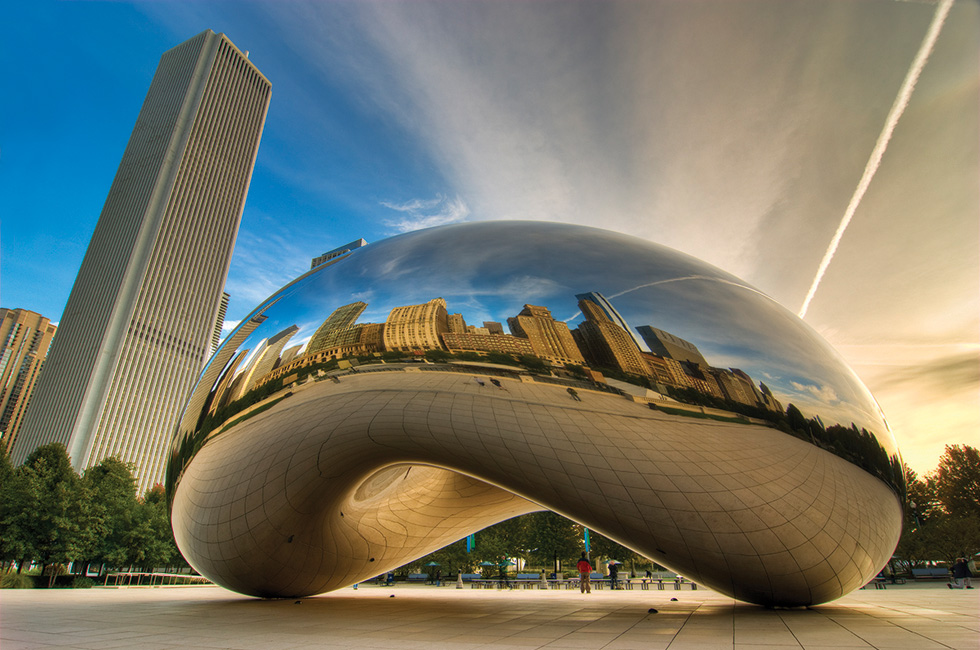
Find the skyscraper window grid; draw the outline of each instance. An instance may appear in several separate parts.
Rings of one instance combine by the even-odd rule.
[[[134,464],[143,490],[162,479],[165,449],[181,407],[210,350],[209,344],[219,312],[222,292],[270,97],[271,84],[224,35],[207,31],[163,54],[62,318],[63,340],[52,349],[51,370],[40,378],[37,406],[28,413],[24,436],[13,452],[13,461],[20,462],[38,445],[56,441],[66,444],[75,466],[82,469],[111,454]]]

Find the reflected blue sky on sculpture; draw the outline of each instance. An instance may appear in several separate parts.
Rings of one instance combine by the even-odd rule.
[[[411,233],[369,245],[311,271],[276,294],[239,325],[206,368],[174,440],[168,477],[172,495],[183,470],[206,441],[226,434],[261,408],[283,398],[293,381],[331,380],[350,367],[404,369],[404,360],[426,360],[458,372],[479,361],[513,365],[510,375],[532,375],[569,386],[639,396],[637,400],[665,410],[680,422],[690,421],[690,403],[705,405],[748,426],[768,426],[829,451],[866,470],[900,494],[904,491],[897,446],[874,399],[833,349],[797,317],[739,279],[678,252],[623,235],[595,229],[537,222],[487,222],[443,227]]]

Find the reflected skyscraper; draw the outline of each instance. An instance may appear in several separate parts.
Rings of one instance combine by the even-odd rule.
[[[213,354],[218,348],[221,341],[221,335],[223,328],[229,302],[231,296],[226,292],[222,292],[222,296],[219,305],[218,313],[215,322],[211,342],[211,347],[210,354]]]
[[[637,327],[638,332],[650,348],[653,353],[679,361],[689,361],[707,367],[708,363],[695,345],[668,332],[648,325]]]
[[[233,400],[241,397],[254,387],[260,385],[266,377],[275,367],[280,360],[280,356],[287,343],[299,330],[298,326],[292,325],[271,337],[260,346],[244,371],[236,380],[237,388]]]
[[[643,343],[626,320],[605,296],[598,292],[590,292],[576,295],[576,299],[580,301],[588,301],[600,308],[608,320],[622,328],[630,337],[638,349],[645,350]]]
[[[509,329],[516,336],[528,339],[536,356],[562,363],[569,362],[578,364],[583,363],[584,359],[566,323],[554,319],[547,307],[525,304],[521,312],[515,317],[507,318]]]
[[[128,143],[62,317],[59,329],[11,460],[21,463],[36,446],[56,441],[65,444],[75,467],[81,471],[110,455],[135,464],[141,491],[162,480],[166,449],[180,411],[210,351],[224,285],[269,102],[271,84],[227,37],[208,30],[163,54]]]
[[[613,368],[636,375],[649,376],[653,374],[636,346],[635,341],[624,328],[610,318],[601,305],[589,299],[581,298],[578,305],[586,319],[573,333],[582,351],[590,362],[599,366]]]
[[[337,346],[340,333],[351,328],[357,319],[368,305],[361,300],[336,308],[316,331],[311,339],[306,351],[307,354],[314,354]]]
[[[443,345],[441,335],[450,331],[445,299],[435,298],[423,304],[397,307],[392,310],[385,324],[383,336],[385,350],[392,350],[410,352],[434,349],[442,349]]]
[[[336,248],[312,259],[310,268],[312,269],[328,261],[346,254],[367,244],[368,243],[362,238]]]

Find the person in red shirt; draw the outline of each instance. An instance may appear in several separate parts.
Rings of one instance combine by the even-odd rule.
[[[593,568],[585,552],[583,552],[581,558],[576,565],[580,575],[580,589],[581,593],[591,593],[590,579]]]

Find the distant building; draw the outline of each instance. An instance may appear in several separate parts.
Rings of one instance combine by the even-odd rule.
[[[75,469],[83,470],[110,455],[135,465],[140,492],[162,480],[167,450],[177,420],[210,351],[228,269],[271,94],[271,84],[227,37],[208,30],[163,54],[128,143],[69,298],[54,341],[11,456],[19,464],[38,446],[56,441],[65,444]]]
[[[500,322],[490,321],[484,321],[483,326],[487,329],[490,334],[504,334],[503,326]]]
[[[442,334],[449,332],[448,317],[445,299],[436,298],[423,304],[397,307],[391,311],[386,321],[383,334],[384,348],[391,351],[412,352],[443,348]]]
[[[708,368],[689,361],[678,361],[685,374],[689,386],[702,393],[714,397],[723,398],[724,394],[719,385],[715,377]]]
[[[638,332],[654,354],[674,359],[678,361],[689,361],[705,367],[709,365],[703,356],[694,344],[673,335],[667,332],[648,325],[637,327]]]
[[[639,350],[645,350],[643,342],[627,321],[604,295],[598,292],[589,292],[576,295],[576,299],[580,301],[588,301],[599,307],[606,316],[608,320],[615,324],[625,331]]]
[[[370,323],[356,324],[344,329],[335,340],[335,346],[323,349],[315,353],[305,353],[299,356],[290,357],[288,348],[283,354],[280,364],[271,371],[262,379],[262,383],[285,377],[302,368],[339,359],[346,356],[370,354],[382,350],[384,324]]]
[[[324,321],[313,335],[306,349],[306,354],[314,354],[337,347],[339,339],[352,327],[357,319],[367,307],[367,303],[360,301],[341,306],[334,310]]]
[[[0,309],[0,449],[9,454],[16,439],[51,342],[57,328],[46,318],[37,313],[22,309]]]
[[[280,356],[279,362],[279,366],[283,366],[290,363],[296,359],[302,349],[303,345],[295,345],[285,349]]]
[[[448,314],[447,320],[448,322],[449,332],[454,333],[465,333],[467,330],[467,326],[461,313],[454,313],[452,314]]]
[[[771,411],[779,413],[784,412],[782,404],[772,393],[766,384],[760,382],[760,388],[766,408]]]
[[[656,381],[661,384],[668,385],[682,385],[675,381],[673,374],[667,360],[662,356],[647,352],[641,352],[642,357],[653,374]]]
[[[367,244],[368,243],[362,238],[336,248],[312,259],[311,264],[311,270],[324,263],[331,260],[348,253]]]
[[[213,411],[227,404],[227,393],[238,365],[248,351],[238,352],[239,345],[260,325],[268,318],[261,313],[252,316],[233,331],[226,345],[213,355],[189,400],[185,413],[189,414]],[[177,432],[186,435],[196,430],[200,423],[181,421]],[[220,376],[222,379],[216,390],[211,394],[210,390]],[[237,351],[239,356],[231,365],[225,367]]]
[[[584,359],[566,323],[554,319],[546,307],[525,304],[523,309],[517,316],[508,318],[508,326],[515,336],[528,339],[536,356],[561,363],[570,363],[579,364],[584,363]]]
[[[488,353],[493,352],[511,354],[518,357],[528,355],[534,355],[533,347],[527,339],[509,335],[497,334],[465,333],[456,333],[450,332],[442,335],[445,347],[451,352],[469,352]]]
[[[235,379],[234,395],[231,401],[239,399],[245,395],[252,389],[263,383],[267,374],[273,370],[280,360],[280,356],[287,343],[299,330],[298,326],[292,325],[269,338],[259,347],[241,375]]]
[[[607,368],[612,368],[626,373],[643,376],[652,376],[653,374],[632,337],[618,324],[612,321],[602,306],[585,298],[579,300],[578,305],[586,319],[572,334],[577,334],[576,339],[580,343],[579,348],[591,364]]]
[[[746,405],[754,406],[757,402],[753,393],[746,385],[729,370],[721,368],[711,368],[710,372],[715,378],[723,393],[725,398],[731,401]]]

